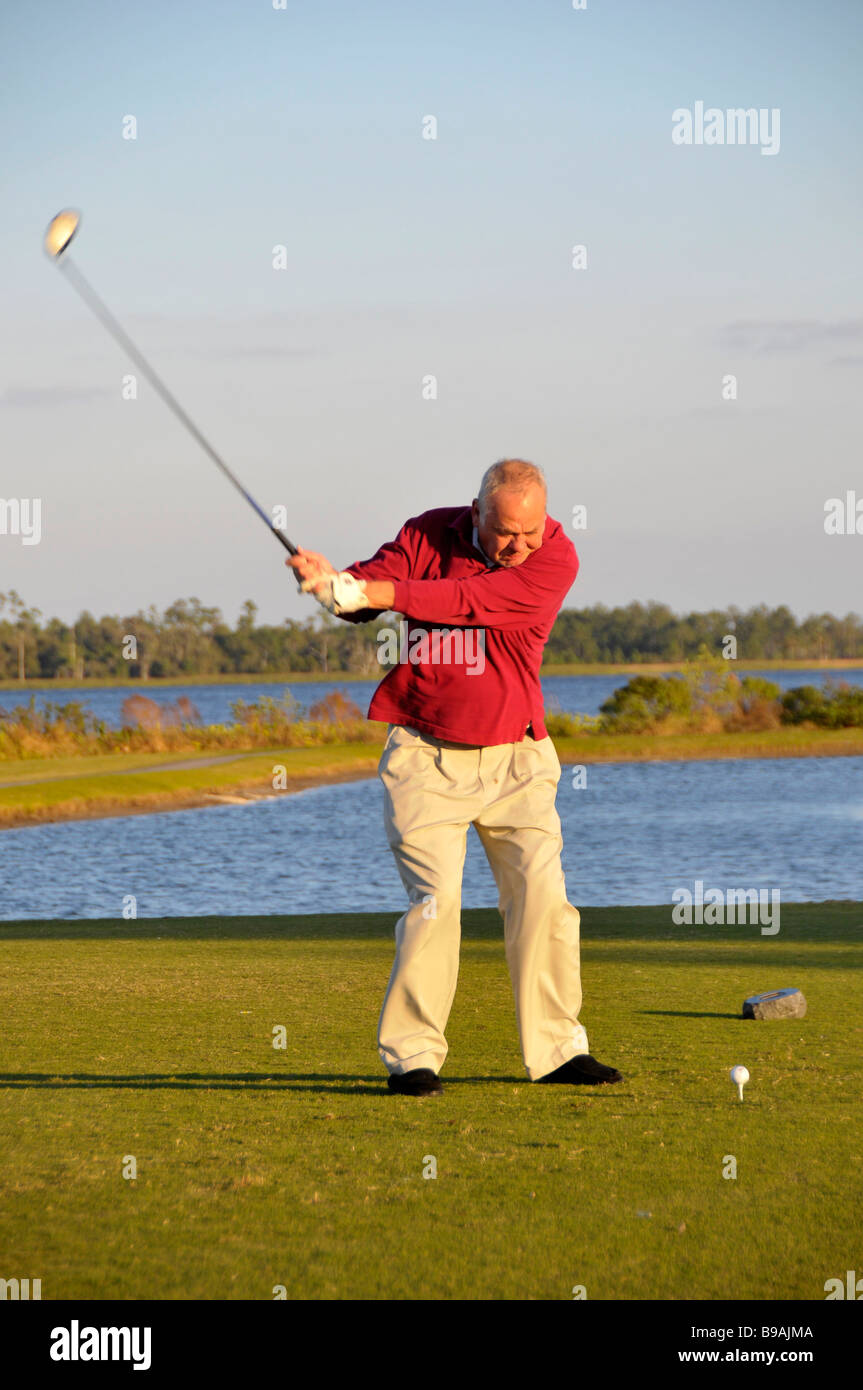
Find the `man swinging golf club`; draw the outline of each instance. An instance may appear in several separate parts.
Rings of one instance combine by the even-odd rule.
[[[620,1072],[593,1059],[578,1015],[581,1007],[579,911],[568,902],[560,858],[562,842],[555,797],[562,768],[544,725],[539,669],[547,637],[579,567],[576,552],[560,523],[546,515],[546,480],[537,465],[509,458],[488,468],[472,506],[433,509],[409,520],[371,559],[338,573],[324,556],[302,549],[286,562],[325,608],[348,621],[367,621],[390,609],[405,614],[409,655],[390,670],[373,696],[368,717],[390,724],[378,770],[384,786],[387,837],[410,903],[396,927],[396,954],[379,1021],[378,1046],[393,1091],[417,1097],[442,1093],[439,1074],[449,1049],[444,1035],[455,991],[459,964],[461,885],[468,827],[475,825],[497,883],[523,1059],[531,1082],[586,1085],[620,1082]]]
[[[51,220],[43,243],[47,255],[155,389],[172,412],[289,553],[299,581],[330,611],[351,621],[366,621],[391,608],[407,615],[409,657],[391,669],[374,695],[368,717],[391,724],[379,768],[384,787],[387,835],[411,904],[396,926],[396,956],[379,1023],[379,1050],[393,1091],[414,1095],[441,1094],[438,1074],[448,1052],[444,1034],[456,986],[460,933],[460,894],[468,824],[476,826],[496,879],[524,1061],[531,1081],[597,1085],[622,1080],[620,1073],[592,1059],[578,1015],[581,1004],[578,911],[567,902],[560,860],[560,823],[553,805],[561,767],[544,726],[539,671],[544,644],[579,566],[575,551],[559,523],[546,516],[546,486],[540,468],[519,459],[502,460],[488,469],[472,507],[434,509],[406,522],[393,543],[384,544],[371,560],[338,573],[323,556],[300,549],[274,524],[182,407],[68,255],[81,220],[75,209],[64,209]],[[482,662],[467,657],[469,636],[482,641]]]

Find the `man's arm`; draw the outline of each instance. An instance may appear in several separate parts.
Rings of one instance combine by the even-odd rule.
[[[420,536],[409,520],[394,541],[384,544],[370,561],[349,565],[347,573],[364,584],[367,607],[338,614],[349,621],[368,621],[382,611],[393,609],[419,622],[428,622],[459,626],[513,629],[527,626],[556,614],[578,572],[579,560],[572,542],[560,531],[518,567],[498,567],[464,579],[412,579]],[[336,575],[326,558],[303,552],[315,562],[308,576],[327,584],[326,575]],[[300,574],[307,561],[298,556],[286,562]]]
[[[561,542],[544,545],[519,566],[508,568],[500,567],[465,579],[398,580],[390,586],[392,593],[387,595],[391,607],[418,621],[470,627],[513,629],[527,626],[558,611],[578,572],[579,562],[574,547],[565,536]],[[374,602],[385,596],[375,589]]]
[[[393,609],[394,605],[395,585],[391,580],[365,580],[366,595],[371,609],[378,611],[387,611]]]
[[[345,572],[364,582],[368,606],[353,612],[343,612],[338,615],[349,622],[367,622],[392,607],[395,580],[406,579],[410,576],[418,548],[419,536],[412,517],[403,526],[395,539],[382,545],[370,560],[349,565]],[[332,577],[338,573],[326,558],[319,553],[307,551],[300,547],[298,555],[287,559],[285,563],[297,573],[301,581],[308,582],[312,591],[317,587],[316,580],[326,585],[328,576]]]

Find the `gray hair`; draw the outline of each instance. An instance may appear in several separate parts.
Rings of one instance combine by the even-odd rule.
[[[500,460],[489,467],[483,476],[478,496],[479,509],[484,513],[491,499],[497,491],[506,490],[523,492],[532,485],[540,486],[545,494],[547,488],[544,473],[540,467],[525,460],[515,458]]]

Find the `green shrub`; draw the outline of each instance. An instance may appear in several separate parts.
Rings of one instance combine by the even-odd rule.
[[[781,690],[778,684],[761,677],[745,676],[740,683],[740,692],[738,696],[738,704],[746,714],[758,701],[778,701],[781,696]]]
[[[602,718],[601,727],[604,732],[637,733],[646,731],[669,716],[689,717],[693,709],[691,688],[681,676],[660,677],[636,676],[616,691],[599,707]]]
[[[797,724],[810,723],[820,727],[831,727],[827,696],[824,691],[811,685],[789,689],[781,697],[782,722],[786,724]]]
[[[587,733],[597,732],[601,722],[599,717],[581,714],[575,714],[556,711],[545,714],[545,727],[550,737],[572,737]]]
[[[795,687],[784,694],[781,701],[782,722],[788,724],[802,724],[807,723],[826,728],[863,727],[863,689],[844,682],[838,684],[828,683],[822,690],[812,686]]]

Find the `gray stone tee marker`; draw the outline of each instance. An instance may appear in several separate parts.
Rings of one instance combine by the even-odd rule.
[[[807,1005],[804,995],[798,988],[786,988],[751,996],[744,1001],[742,1013],[743,1019],[772,1020],[788,1018],[801,1018],[806,1015]]]

